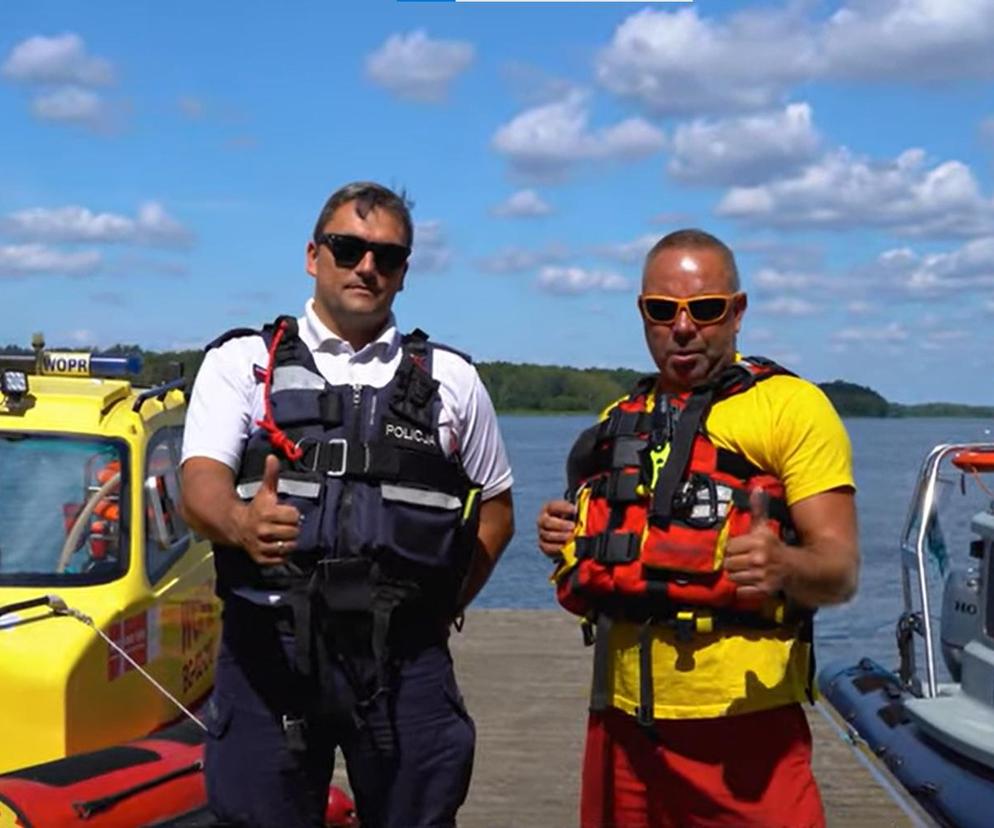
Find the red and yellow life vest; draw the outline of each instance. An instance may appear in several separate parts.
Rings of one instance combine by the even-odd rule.
[[[656,394],[652,376],[641,381],[627,398],[612,406],[595,426],[581,434],[571,452],[568,466],[569,486],[579,508],[574,538],[563,551],[564,561],[555,574],[558,601],[568,610],[582,616],[605,614],[616,619],[676,624],[687,632],[710,632],[716,623],[770,627],[785,622],[785,606],[782,597],[741,598],[722,567],[727,540],[749,531],[752,519],[749,494],[759,488],[767,502],[768,526],[788,543],[795,540],[780,480],[736,453],[714,446],[702,424],[713,402],[748,390],[757,382],[788,371],[767,360],[753,356],[727,368],[714,382],[683,395]]]

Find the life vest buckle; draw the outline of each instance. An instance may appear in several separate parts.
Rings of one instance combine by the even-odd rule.
[[[331,438],[325,444],[329,452],[326,475],[330,477],[340,477],[344,475],[347,467],[348,451],[348,441],[344,438]],[[335,457],[336,450],[339,450],[339,457]]]
[[[680,610],[676,612],[672,621],[675,631],[677,640],[683,643],[691,641],[696,633],[696,620],[694,611],[690,610]]]
[[[716,526],[720,520],[719,501],[716,482],[706,475],[694,474],[673,497],[672,514],[688,526],[703,529],[710,529]],[[707,509],[705,514],[694,514],[702,509]]]
[[[307,750],[306,737],[306,720],[301,717],[294,718],[286,714],[282,715],[282,727],[286,740],[288,749],[292,752],[302,753]]]

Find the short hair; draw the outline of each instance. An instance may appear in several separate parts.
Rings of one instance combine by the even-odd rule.
[[[740,289],[740,280],[737,266],[733,252],[727,245],[715,236],[705,231],[695,228],[687,228],[671,232],[656,242],[647,255],[644,264],[644,269],[648,267],[654,257],[664,249],[708,248],[714,250],[724,259],[726,272],[729,278],[731,290],[737,293]]]
[[[357,181],[345,185],[334,192],[325,203],[315,224],[314,235],[315,241],[324,231],[324,227],[338,208],[347,203],[354,202],[357,214],[363,219],[371,210],[381,208],[389,212],[402,224],[406,237],[406,243],[410,248],[413,244],[413,225],[410,211],[414,204],[403,189],[399,194],[375,182]]]

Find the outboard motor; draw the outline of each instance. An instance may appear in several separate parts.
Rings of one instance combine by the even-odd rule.
[[[980,628],[980,574],[979,563],[972,563],[966,569],[954,568],[949,571],[945,580],[941,610],[940,636],[942,656],[953,681],[961,682],[962,652],[967,643],[977,636]],[[970,546],[970,555],[975,558],[981,558],[983,546],[981,540],[974,540]]]

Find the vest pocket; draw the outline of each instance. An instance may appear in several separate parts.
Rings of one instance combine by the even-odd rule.
[[[378,486],[361,486],[356,490],[357,502],[354,514],[357,540],[376,549],[387,550],[407,560],[426,566],[451,568],[459,565],[459,556],[466,542],[467,524],[471,522],[474,540],[477,514],[478,489],[471,489],[466,500],[449,493],[405,484],[384,483]]]

